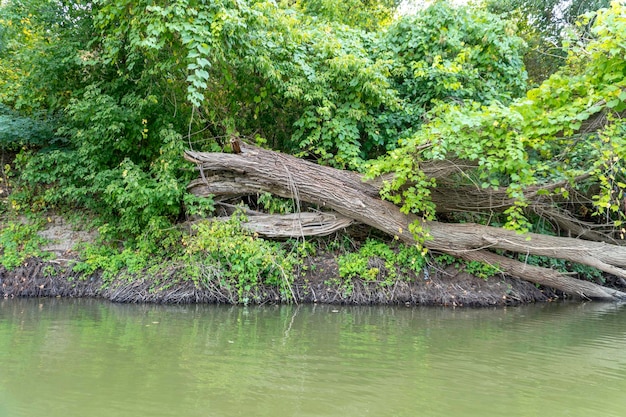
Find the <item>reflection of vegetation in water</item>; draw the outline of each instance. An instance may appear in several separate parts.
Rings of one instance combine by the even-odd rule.
[[[81,407],[82,415],[99,415],[94,411],[120,407],[130,413],[161,415],[170,409],[189,416],[207,409],[220,416],[234,410],[261,415],[293,415],[292,410],[332,415],[349,410],[362,416],[366,406],[371,412],[403,415],[430,405],[434,415],[444,415],[467,401],[477,404],[483,403],[496,413],[515,405],[509,415],[527,415],[537,407],[550,405],[547,393],[556,381],[572,393],[562,395],[569,400],[585,388],[587,397],[606,398],[625,386],[618,371],[626,365],[626,355],[622,353],[624,308],[613,305],[547,305],[508,309],[459,310],[318,306],[280,306],[262,307],[118,305],[89,300],[79,302],[51,300],[7,300],[0,302],[0,392],[6,392],[15,403],[39,405],[75,400],[77,395],[98,384]],[[49,416],[61,415],[78,405],[70,404],[64,413],[47,410]],[[470,409],[466,415],[486,415],[483,407],[480,412]],[[525,403],[525,398],[532,398],[540,403]],[[515,390],[519,395],[511,397],[509,389]],[[601,386],[610,378],[611,386]]]

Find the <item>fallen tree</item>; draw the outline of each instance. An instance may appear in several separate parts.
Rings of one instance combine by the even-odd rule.
[[[587,281],[580,280],[554,270],[530,265],[492,252],[497,250],[529,255],[538,255],[558,258],[591,266],[626,280],[626,247],[602,242],[585,241],[574,238],[557,237],[538,234],[519,234],[513,231],[471,223],[455,224],[421,220],[413,214],[405,215],[393,204],[378,198],[378,186],[376,182],[363,182],[361,176],[355,173],[318,165],[287,155],[242,144],[240,153],[233,154],[217,153],[186,152],[185,159],[198,165],[201,177],[189,184],[189,191],[198,196],[242,195],[264,192],[317,205],[321,208],[335,211],[342,216],[368,225],[391,235],[408,244],[416,244],[415,236],[409,231],[409,225],[419,221],[430,236],[422,244],[429,249],[470,261],[482,261],[496,266],[505,274],[588,299],[608,300],[612,301],[626,299],[626,293],[607,288]]]

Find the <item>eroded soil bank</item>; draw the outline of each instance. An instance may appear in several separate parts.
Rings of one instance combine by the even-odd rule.
[[[152,278],[132,277],[121,278],[105,283],[98,275],[83,277],[56,263],[34,259],[13,270],[0,269],[0,297],[6,298],[23,297],[94,297],[107,299],[114,302],[139,303],[243,303],[257,304],[289,302],[285,294],[290,293],[297,303],[319,303],[365,305],[395,305],[470,306],[475,307],[512,305],[553,300],[562,296],[549,290],[541,289],[527,282],[507,277],[492,277],[485,281],[451,267],[444,269],[432,267],[427,274],[413,277],[410,281],[396,281],[393,285],[384,287],[376,283],[354,280],[349,291],[333,282],[332,278],[337,276],[337,264],[332,256],[322,256],[309,259],[310,265],[316,265],[314,273],[309,271],[294,282],[289,290],[282,293],[275,287],[260,287],[242,294],[235,289],[223,286],[216,282],[195,283],[177,276],[176,270],[165,267],[162,276]]]
[[[285,303],[289,302],[364,305],[418,305],[458,307],[463,306],[477,307],[515,305],[569,298],[565,294],[521,280],[500,274],[486,280],[472,275],[452,265],[445,267],[432,264],[422,269],[420,273],[409,272],[395,281],[388,280],[388,272],[382,264],[371,265],[380,271],[377,278],[369,281],[358,279],[339,279],[338,253],[320,250],[317,255],[306,258],[291,287],[283,287],[254,285],[250,291],[242,291],[233,285],[224,283],[218,276],[196,282],[189,279],[183,266],[176,266],[164,259],[161,270],[143,275],[121,275],[115,279],[104,280],[99,274],[86,276],[73,270],[72,265],[80,255],[72,248],[94,240],[94,233],[76,229],[59,216],[50,216],[45,229],[38,233],[49,241],[42,249],[52,255],[53,260],[31,259],[11,271],[0,266],[0,298],[31,297],[95,297],[123,303],[160,303],[164,304],[203,303],[248,304]],[[604,285],[619,289],[626,287],[626,281],[606,275]],[[364,231],[356,228],[350,236],[356,240],[362,239]]]

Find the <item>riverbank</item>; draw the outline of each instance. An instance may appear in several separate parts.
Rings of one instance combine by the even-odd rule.
[[[0,267],[0,298],[33,297],[94,297],[122,303],[148,303],[171,304],[206,303],[235,304],[315,303],[357,305],[386,305],[470,307],[502,306],[542,302],[563,298],[562,294],[499,273],[487,278],[481,278],[470,273],[460,264],[444,264],[429,255],[427,263],[419,268],[391,267],[384,259],[374,256],[368,258],[365,270],[369,275],[374,270],[376,275],[342,277],[339,263],[346,250],[331,249],[334,245],[317,243],[315,252],[301,257],[288,283],[269,285],[260,281],[248,286],[226,278],[217,271],[194,277],[189,276],[189,263],[166,259],[149,270],[131,273],[126,270],[108,276],[101,271],[86,273],[75,267],[81,256],[74,248],[95,241],[98,233],[80,229],[58,216],[50,216],[42,230],[36,233],[47,242],[41,248],[48,257],[32,257],[12,268]],[[364,230],[348,229],[344,232],[352,243],[363,238]]]
[[[379,283],[356,279],[352,279],[352,287],[348,289],[332,279],[337,273],[337,262],[330,256],[321,256],[308,259],[309,265],[317,265],[291,283],[290,293],[293,299],[288,299],[275,286],[259,285],[253,290],[239,294],[237,289],[215,282],[194,282],[178,275],[176,269],[164,266],[163,273],[152,277],[127,276],[105,281],[97,274],[85,277],[58,263],[39,259],[31,259],[15,269],[0,268],[0,298],[31,297],[95,297],[123,303],[149,303],[172,304],[199,303],[250,304],[280,303],[284,302],[359,305],[385,305],[475,307],[512,305],[548,301],[557,297],[555,293],[539,289],[530,283],[506,277],[494,277],[484,280],[458,270],[451,266],[444,269],[430,268],[426,269],[428,277],[420,276],[410,281],[398,280],[391,285],[383,287]]]

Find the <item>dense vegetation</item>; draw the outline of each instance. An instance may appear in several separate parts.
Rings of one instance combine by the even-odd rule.
[[[610,6],[611,0],[573,0],[569,1],[553,0],[486,0],[487,9],[517,23],[519,35],[523,37],[527,44],[524,59],[526,69],[529,75],[530,85],[537,86],[566,63],[568,52],[566,44],[567,35],[577,23],[579,16]],[[584,27],[577,27],[577,31],[584,33],[592,26],[588,24]]]
[[[14,164],[5,166],[3,182],[13,190],[3,201],[3,265],[10,266],[37,252],[33,246],[19,246],[40,224],[15,225],[19,215],[43,218],[50,212],[88,214],[102,241],[85,248],[78,269],[139,272],[155,267],[154,262],[193,265],[183,276],[207,278],[207,265],[221,265],[218,275],[243,290],[258,282],[281,285],[290,280],[301,250],[292,250],[243,232],[237,220],[220,225],[199,225],[192,235],[179,223],[191,217],[211,215],[214,202],[186,193],[186,185],[196,173],[181,157],[185,149],[228,152],[232,136],[331,166],[377,175],[392,172],[396,175],[383,189],[383,197],[429,220],[441,215],[430,196],[437,182],[420,168],[426,161],[465,160],[471,168],[450,179],[460,191],[472,186],[490,193],[504,190],[511,203],[501,209],[486,207],[473,213],[446,213],[446,221],[471,221],[557,235],[560,230],[536,209],[528,191],[547,184],[562,184],[543,191],[553,206],[614,242],[624,238],[626,130],[622,118],[626,105],[626,9],[617,2],[595,13],[605,2],[550,2],[554,16],[538,15],[528,1],[511,1],[508,8],[497,8],[498,1],[471,7],[452,7],[442,0],[409,16],[397,16],[395,0],[326,1],[186,0],[159,2],[140,0],[9,0],[0,7],[0,144],[5,159],[14,154]],[[550,43],[558,47],[557,59],[541,60],[536,53]],[[290,204],[265,196],[259,205],[284,207]],[[352,271],[362,261],[346,259],[342,271]],[[537,87],[529,90],[527,66]],[[590,12],[576,20],[577,11]]]

